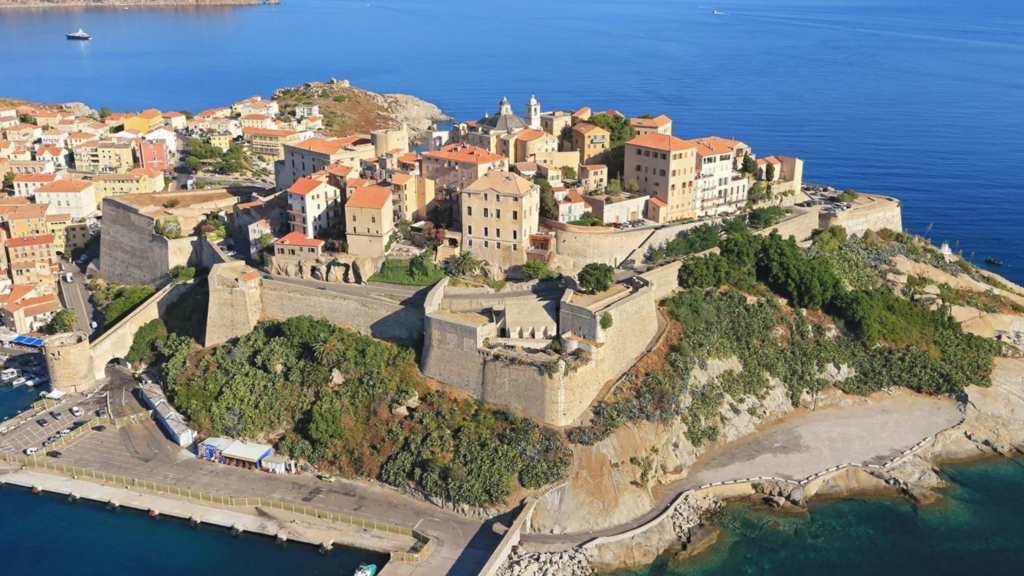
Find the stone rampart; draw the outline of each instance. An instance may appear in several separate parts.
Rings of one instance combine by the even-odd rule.
[[[251,275],[243,276],[252,270],[242,262],[213,265],[208,278],[209,292],[209,301],[204,346],[211,346],[221,344],[250,332],[262,316],[260,277],[252,278]]]
[[[261,308],[264,316],[271,318],[287,318],[304,315],[326,319],[380,339],[401,341],[408,343],[420,343],[423,332],[423,308],[410,307],[381,300],[352,295],[330,290],[321,290],[280,281],[263,279],[261,283]]]
[[[550,227],[556,230],[556,243],[558,255],[572,259],[577,269],[589,263],[602,263],[617,266],[622,262],[651,235],[652,229],[648,228],[629,230],[617,230],[601,227],[582,227],[544,222]]]
[[[155,222],[153,218],[140,212],[130,205],[108,198],[103,203],[103,223],[104,233],[101,237],[100,250],[100,273],[105,280],[131,284],[160,284],[167,280],[169,269],[176,265],[188,263],[193,251],[194,238],[183,238],[172,240],[155,233]]]
[[[104,379],[106,366],[111,359],[118,358],[123,358],[128,352],[133,342],[136,332],[145,324],[160,317],[167,307],[175,302],[193,287],[191,283],[168,285],[158,291],[124,318],[111,327],[91,344],[92,368],[96,379]]]
[[[862,195],[856,202],[854,209],[847,210],[840,212],[821,212],[819,216],[818,227],[824,229],[837,225],[844,227],[849,235],[862,235],[868,230],[890,229],[896,231],[902,231],[902,223],[901,208],[898,200],[888,197],[872,195]]]

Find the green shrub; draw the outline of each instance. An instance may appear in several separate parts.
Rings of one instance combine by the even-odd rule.
[[[604,312],[600,318],[600,327],[604,330],[608,330],[613,326],[614,320],[610,313]]]

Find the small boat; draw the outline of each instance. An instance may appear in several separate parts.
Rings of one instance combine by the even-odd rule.
[[[66,34],[66,38],[70,40],[91,40],[91,36],[80,28],[76,32],[68,33]]]
[[[353,576],[375,576],[377,572],[377,568],[375,564],[368,564],[360,564],[360,566],[354,574]]]
[[[714,10],[713,13],[713,15],[727,15],[725,14],[727,13],[716,10]]]
[[[997,259],[992,257],[989,257],[985,259],[985,263],[990,264],[988,265],[999,267],[1003,265],[1001,261]]]

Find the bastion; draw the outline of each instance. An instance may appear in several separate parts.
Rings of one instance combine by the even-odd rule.
[[[46,338],[43,345],[43,353],[50,377],[51,387],[55,390],[72,393],[80,393],[89,391],[96,387],[99,383],[94,376],[93,363],[91,348],[87,334],[80,331],[72,333],[54,335]]]

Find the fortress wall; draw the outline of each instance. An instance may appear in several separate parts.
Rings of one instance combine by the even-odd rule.
[[[653,301],[658,302],[674,293],[679,286],[678,281],[678,273],[683,261],[677,260],[639,275],[651,284],[651,288],[653,292]]]
[[[408,307],[383,301],[302,286],[273,280],[262,279],[261,284],[261,298],[263,315],[270,318],[287,318],[304,315],[326,319],[380,339],[401,341],[408,343],[419,342],[423,335],[423,309]]]
[[[242,336],[252,331],[262,314],[260,278],[246,282],[239,279],[237,271],[247,267],[241,262],[216,265],[209,274],[209,302],[204,346],[214,346]]]
[[[141,213],[135,208],[113,198],[106,198],[103,203],[103,224],[104,232],[101,236],[99,265],[101,277],[108,281],[114,281],[126,284],[159,284],[167,280],[169,269],[177,265],[187,265],[195,260],[194,254],[197,250],[198,238],[188,237],[170,240],[154,232],[155,220],[151,217]]]
[[[560,426],[571,422],[566,409],[564,400],[565,388],[565,381],[560,363],[558,372],[554,376],[543,375],[537,365],[529,364],[520,364],[497,358],[490,358],[483,365],[482,393],[478,398],[491,403],[507,406],[528,416],[553,425]]]
[[[571,226],[556,229],[556,251],[558,255],[573,259],[577,269],[588,263],[602,263],[617,266],[650,236],[651,229],[640,229],[614,232],[607,228],[596,228],[608,232],[600,233],[589,232],[586,228]]]
[[[483,397],[484,368],[486,357],[478,348],[484,337],[484,327],[454,320],[431,313],[424,318],[424,340],[421,361],[421,370],[426,376],[442,382],[462,388],[477,398]],[[494,332],[493,326],[488,332]]]
[[[857,208],[836,213],[830,213],[822,212],[819,217],[819,228],[826,229],[834,225],[844,226],[848,235],[862,235],[868,230],[878,230],[886,228],[896,231],[902,231],[902,222],[901,209],[898,201],[889,197],[864,195],[859,199]]]

